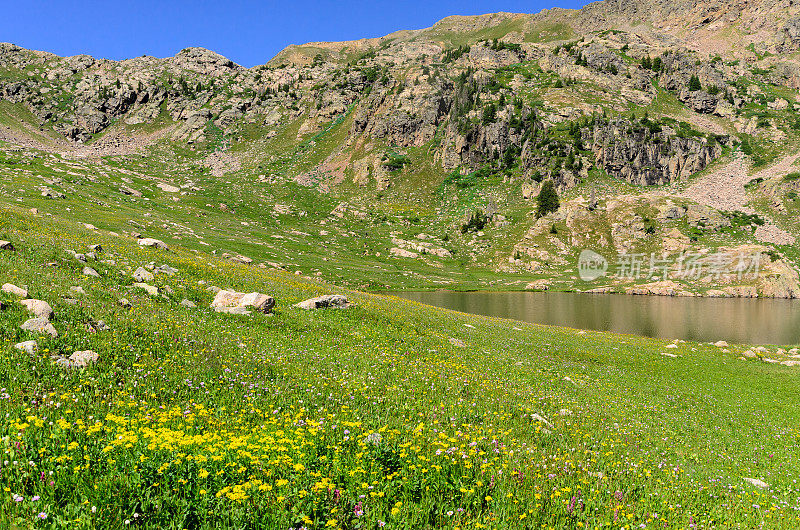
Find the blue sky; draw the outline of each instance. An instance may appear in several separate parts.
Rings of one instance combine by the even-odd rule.
[[[145,55],[161,57],[171,56],[187,46],[202,46],[216,51],[245,66],[264,64],[287,45],[316,41],[335,41],[380,36],[402,29],[416,29],[428,27],[441,18],[454,14],[469,15],[502,11],[532,13],[554,6],[576,8],[589,2],[578,0],[479,1],[421,0],[388,3],[353,0],[287,0],[283,1],[223,0],[212,1],[200,0],[139,0],[135,2],[5,0],[0,19],[0,42],[11,42],[26,48],[48,51],[64,56],[82,53],[116,60]]]

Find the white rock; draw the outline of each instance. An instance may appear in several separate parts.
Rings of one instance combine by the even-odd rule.
[[[552,427],[552,425],[546,418],[542,416],[537,413],[534,413],[531,417],[532,421],[537,421],[543,423],[549,427]]]
[[[677,358],[678,356],[674,354],[663,352],[662,351],[661,355],[667,357],[673,358]]]
[[[78,368],[82,368],[86,366],[90,363],[95,363],[98,359],[98,354],[91,350],[86,350],[84,351],[77,351],[72,354],[69,358],[70,361],[72,361],[74,367]]]
[[[725,341],[719,341],[715,343],[714,342],[714,346],[722,348],[724,347],[728,347],[730,345]]]
[[[154,280],[154,275],[149,271],[143,267],[139,267],[133,274],[133,277],[136,282],[145,282]]]
[[[28,297],[28,291],[15,285],[9,283],[5,283],[1,288],[3,292],[24,298]]]
[[[759,488],[769,488],[768,484],[761,480],[760,479],[750,478],[745,477],[743,480]]]
[[[26,352],[32,355],[38,351],[38,343],[34,340],[30,340],[15,344],[15,348],[22,351]]]
[[[242,293],[234,291],[224,290],[220,290],[216,294],[214,299],[211,304],[211,308],[218,312],[224,312],[238,314],[246,314],[241,311],[247,311],[247,307],[263,313],[269,313],[275,304],[274,298],[268,295],[256,292],[248,293]]]
[[[143,238],[138,240],[138,245],[145,247],[151,247],[166,250],[168,250],[168,246],[162,241],[157,239],[151,238]]]
[[[133,283],[133,286],[142,289],[146,291],[149,295],[154,296],[158,295],[158,287],[141,282]]]
[[[0,249],[4,250],[13,251],[15,250],[15,248],[11,242],[3,240],[0,240]]]
[[[26,307],[28,311],[34,314],[37,318],[41,318],[48,320],[52,317],[53,311],[50,305],[44,301],[36,299],[26,299],[19,302]]]
[[[82,274],[87,276],[99,278],[101,276],[100,275],[96,270],[91,267],[85,266],[82,270]]]
[[[676,349],[678,348],[677,344],[673,344],[675,343],[666,345],[666,348],[669,349]]]
[[[451,344],[457,347],[461,348],[465,348],[466,344],[462,341],[459,339],[452,337],[448,339]]]
[[[176,193],[180,192],[180,188],[179,188],[175,186],[160,182],[156,186],[165,192],[170,193]]]
[[[20,329],[33,332],[46,333],[53,337],[57,337],[58,333],[52,324],[46,318],[33,318],[23,323],[20,327]]]
[[[742,355],[746,358],[750,359],[758,357],[754,351],[750,350],[746,350]]]

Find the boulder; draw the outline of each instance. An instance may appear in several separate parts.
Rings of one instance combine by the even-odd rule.
[[[165,250],[169,249],[167,245],[162,241],[157,239],[151,238],[143,238],[138,240],[138,245],[145,247],[151,247]]]
[[[91,350],[86,350],[84,351],[76,351],[68,358],[61,356],[53,356],[52,358],[57,366],[67,369],[76,369],[85,368],[88,364],[96,362],[99,357],[97,353]]]
[[[175,275],[178,271],[178,270],[168,265],[164,264],[163,264],[153,269],[154,273],[163,273],[168,275],[171,276]]]
[[[418,257],[417,253],[405,249],[394,247],[389,250],[390,255],[398,257],[411,258],[413,259]]]
[[[346,308],[350,306],[350,304],[346,297],[342,295],[335,294],[331,295],[326,295],[306,300],[294,305],[296,307],[307,310],[330,308]]]
[[[38,350],[38,343],[34,340],[30,340],[15,344],[15,348],[21,351],[27,352],[31,355],[35,354]]]
[[[28,297],[28,291],[15,285],[8,283],[4,283],[1,289],[3,292],[24,298]]]
[[[77,351],[72,354],[69,358],[70,361],[72,361],[74,366],[80,368],[84,367],[90,363],[95,363],[98,359],[98,354],[91,350],[87,350],[83,351]]]
[[[176,193],[180,192],[180,188],[177,187],[169,184],[159,182],[156,186],[163,191],[169,193]]]
[[[769,488],[768,484],[761,480],[760,479],[750,478],[745,477],[743,480],[759,488]]]
[[[262,313],[269,313],[275,305],[275,301],[273,297],[258,292],[246,293],[242,293],[230,290],[220,290],[216,294],[214,299],[211,304],[211,308],[218,312],[224,312],[237,314],[241,314],[249,308]]]
[[[0,250],[16,251],[15,250],[15,248],[11,242],[3,240],[0,240]]]
[[[133,277],[136,282],[146,282],[154,280],[154,275],[149,271],[143,267],[139,267],[133,274]]]
[[[49,321],[53,314],[53,311],[50,305],[44,301],[36,299],[26,299],[19,302],[24,305],[28,311],[34,314],[37,318],[41,318]]]
[[[19,328],[25,331],[44,333],[48,334],[55,338],[59,335],[53,325],[47,319],[38,317],[36,318],[30,319],[22,324]]]
[[[146,291],[149,295],[154,296],[158,295],[158,287],[151,285],[146,283],[138,282],[133,284],[133,286],[142,289]]]

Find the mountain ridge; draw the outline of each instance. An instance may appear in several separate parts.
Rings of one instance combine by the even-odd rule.
[[[443,282],[453,282],[463,270],[502,275],[511,285],[571,289],[608,289],[618,292],[643,289],[616,279],[603,286],[583,285],[570,271],[582,245],[604,249],[612,259],[627,252],[733,252],[738,248],[760,248],[772,273],[753,284],[717,284],[708,279],[652,287],[653,292],[797,297],[797,274],[797,186],[790,163],[799,146],[800,73],[794,53],[778,53],[783,29],[796,11],[793,5],[727,2],[713,5],[739,9],[743,21],[761,13],[764,28],[780,29],[762,48],[734,46],[728,56],[704,54],[691,47],[700,33],[668,34],[642,23],[635,13],[658,19],[678,11],[688,21],[706,13],[697,2],[652,2],[644,7],[632,2],[599,2],[578,10],[547,10],[534,15],[508,13],[448,17],[428,28],[373,39],[290,47],[267,64],[247,69],[205,48],[186,48],[170,58],[139,57],[117,62],[80,55],[67,58],[0,44],[0,141],[6,141],[9,160],[17,160],[16,145],[30,152],[25,156],[66,157],[109,177],[95,184],[130,210],[130,221],[157,230],[139,207],[153,181],[198,201],[184,213],[213,218],[224,224],[252,209],[247,196],[299,234],[330,232],[321,221],[362,227],[368,259],[398,264],[412,260]],[[46,167],[42,176],[47,197],[68,197],[76,188]],[[536,201],[546,182],[551,182],[562,200],[558,211],[539,215]],[[266,262],[286,263],[279,253],[217,241],[229,251],[254,252]],[[144,189],[105,169],[109,157],[122,169],[134,171]],[[226,182],[237,182],[238,198],[205,196]],[[165,216],[184,207],[179,196],[167,196]],[[361,226],[372,218],[398,219],[399,224]],[[436,233],[422,233],[410,219],[428,222]],[[11,184],[13,195],[24,201],[31,197]],[[10,164],[5,173],[12,183],[18,174]],[[356,252],[352,244],[339,242],[344,253]],[[299,196],[311,202],[302,208],[295,206]],[[285,212],[308,215],[287,221]],[[131,231],[116,220],[113,231]],[[253,213],[239,219],[251,226]],[[322,250],[308,247],[302,251],[318,255]],[[709,197],[722,197],[717,209]]]

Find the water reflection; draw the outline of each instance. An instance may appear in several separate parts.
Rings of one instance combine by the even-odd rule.
[[[608,331],[669,339],[680,339],[696,341],[710,341],[725,340],[729,342],[760,344],[792,344],[800,342],[800,301],[756,299],[718,299],[613,295],[594,295],[574,293],[486,292],[463,292],[435,291],[431,292],[398,292],[389,294],[431,305],[469,313],[582,329]]]

